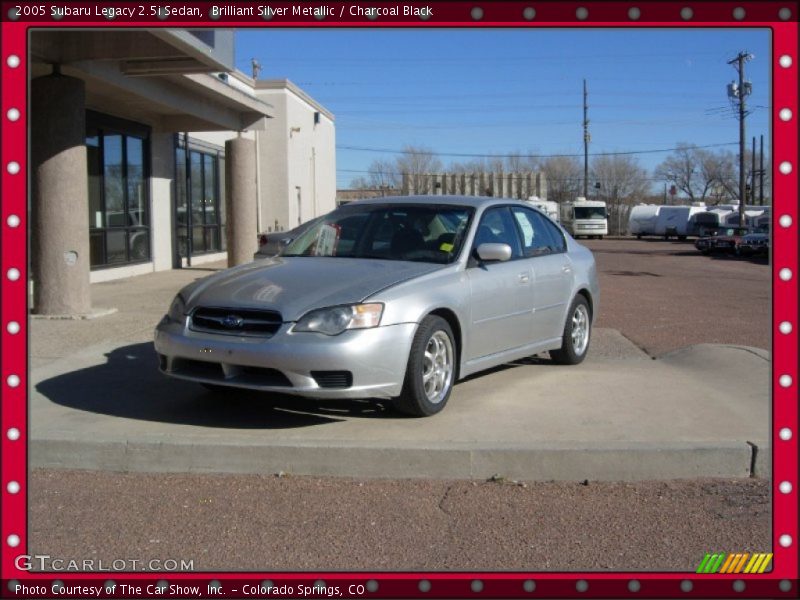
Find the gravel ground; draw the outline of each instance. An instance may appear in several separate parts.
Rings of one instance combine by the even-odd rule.
[[[192,559],[196,570],[516,570],[528,571],[579,570],[650,570],[693,571],[707,551],[744,549],[767,551],[770,547],[769,484],[764,480],[702,480],[678,482],[604,483],[537,483],[400,480],[364,480],[262,476],[142,474],[36,470],[30,476],[30,553],[63,558],[125,559]]]
[[[771,349],[771,270],[765,258],[739,259],[722,255],[704,256],[695,249],[692,241],[667,241],[652,239],[580,240],[594,252],[600,278],[602,302],[597,326],[617,329],[651,355],[656,356],[684,346],[700,343],[720,343],[752,346],[764,349]]]
[[[768,480],[712,480],[629,483],[539,483],[522,486],[507,482],[324,479],[291,477],[130,474],[35,470],[30,475],[29,551],[65,558],[188,558],[201,570],[340,570],[694,570],[706,551],[745,549],[764,552],[770,548],[770,490]],[[603,295],[598,326],[615,328],[653,356],[693,343],[714,342],[770,348],[770,268],[765,261],[704,257],[688,242],[607,239],[585,242],[596,254]],[[34,359],[44,363],[87,343],[91,328],[114,326],[133,333],[152,329],[135,310],[120,310],[120,314],[87,324],[57,323],[64,331],[56,347],[33,349]],[[139,278],[152,303],[165,307],[173,293],[162,283],[165,273]],[[114,284],[101,284],[92,290],[113,305]],[[47,325],[34,321],[34,331]]]

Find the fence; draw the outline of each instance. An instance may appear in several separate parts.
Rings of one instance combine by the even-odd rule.
[[[464,173],[403,174],[401,192],[404,195],[428,194],[435,195],[451,195],[484,196],[523,199],[527,199],[534,195],[546,201],[547,195],[547,185],[544,173],[538,172],[508,173],[496,172]]]

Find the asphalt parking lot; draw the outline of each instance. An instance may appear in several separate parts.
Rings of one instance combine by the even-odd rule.
[[[597,259],[604,299],[589,360],[573,374],[572,407],[555,401],[528,430],[513,411],[509,418],[510,439],[525,446],[524,464],[497,469],[510,454],[471,452],[487,461],[475,471],[441,472],[432,479],[381,478],[374,465],[346,478],[312,477],[267,470],[262,474],[116,473],[111,470],[159,471],[140,462],[116,462],[108,448],[76,448],[64,443],[70,432],[97,439],[134,432],[139,437],[122,445],[128,461],[141,441],[168,448],[165,441],[185,435],[220,444],[238,435],[240,455],[265,439],[326,439],[335,449],[357,434],[379,441],[384,432],[406,435],[408,423],[433,434],[436,420],[408,421],[374,407],[337,414],[317,405],[252,409],[246,400],[234,401],[224,410],[200,399],[187,421],[188,393],[157,377],[125,378],[126,365],[147,357],[153,327],[179,286],[208,272],[201,269],[159,274],[92,286],[96,305],[120,309],[111,316],[87,322],[34,320],[31,324],[32,412],[29,549],[62,557],[174,554],[197,559],[199,569],[564,569],[631,569],[692,570],[709,548],[768,548],[770,543],[769,481],[726,466],[716,480],[704,477],[701,441],[763,438],[767,436],[770,270],[766,262],[704,257],[688,243],[607,239],[587,242]],[[679,480],[614,482],[641,467],[631,463],[608,481],[597,482],[587,471],[587,442],[573,443],[587,431],[598,444],[624,437],[626,452],[658,439],[670,424],[687,433],[686,447],[672,448],[679,463],[697,462],[699,476]],[[517,401],[529,376],[545,389],[563,384],[563,374],[554,372],[544,359],[478,377],[458,386],[442,421],[460,434],[486,429],[479,420],[486,410],[528,410]],[[658,376],[674,387],[708,385],[706,368],[715,369],[720,381],[677,408],[669,394],[615,389],[614,377],[638,373],[642,382]],[[538,482],[517,476],[543,447],[521,443],[541,435],[555,448],[567,451],[565,463],[537,465],[561,482]],[[438,447],[427,447],[406,466],[423,471]],[[147,397],[158,386],[173,403]],[[84,399],[66,401],[63,390],[72,388]],[[610,382],[598,388],[594,378],[611,373]],[[156,461],[173,458],[143,447]],[[655,412],[657,417],[643,427],[640,421]],[[104,393],[90,394],[99,380]],[[210,470],[196,463],[186,471]],[[472,442],[491,442],[475,433]],[[693,450],[689,462],[679,452]]]

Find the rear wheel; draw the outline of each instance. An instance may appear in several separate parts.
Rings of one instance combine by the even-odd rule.
[[[396,408],[406,414],[419,417],[432,415],[441,411],[447,403],[454,383],[456,368],[456,353],[453,332],[448,322],[438,316],[430,315],[421,322],[413,340],[403,387],[401,394],[395,401]]]
[[[561,349],[550,351],[551,358],[558,364],[573,365],[578,364],[584,360],[588,350],[591,334],[591,316],[587,300],[583,295],[578,295],[572,302],[564,328]]]

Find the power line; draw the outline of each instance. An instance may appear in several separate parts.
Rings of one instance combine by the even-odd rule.
[[[572,154],[486,154],[427,151],[418,151],[419,154],[467,158],[545,158],[568,157],[583,157],[584,153]],[[613,152],[595,152],[589,154],[592,156],[617,156],[628,155],[661,153],[682,150],[681,146],[672,148]],[[355,151],[373,152],[395,154],[406,154],[407,150],[341,145],[337,145],[336,149]],[[693,149],[711,148],[718,147],[737,145],[737,142],[729,142],[696,146],[689,146]]]
[[[336,173],[347,173],[370,174],[392,176],[401,176],[405,173],[395,171],[373,170],[337,169]],[[583,182],[583,177],[550,177],[547,181],[570,182]],[[665,182],[670,180],[667,178],[641,177],[633,177],[629,181]],[[469,176],[472,172],[457,172],[445,170],[443,174],[450,176],[454,175],[458,176],[462,175]],[[514,180],[522,180],[526,177],[510,177]],[[509,173],[504,173],[504,177],[508,177]],[[604,178],[594,178],[602,180]]]

